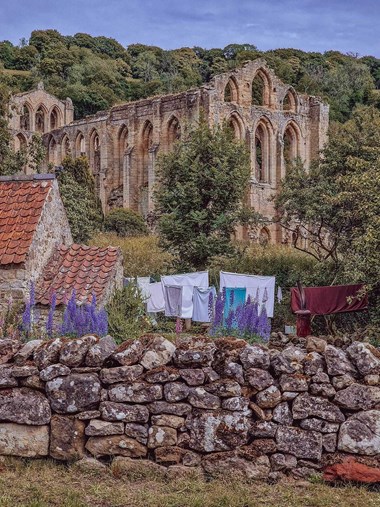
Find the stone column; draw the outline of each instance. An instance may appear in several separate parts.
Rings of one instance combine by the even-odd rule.
[[[148,179],[148,212],[153,210],[154,206],[153,199],[153,192],[155,181],[155,172],[156,156],[159,145],[158,143],[152,145],[149,149],[149,156]]]
[[[124,153],[123,162],[123,208],[130,208],[130,193],[131,181],[130,183],[131,175],[131,171],[132,153],[134,148],[133,146],[128,148]]]

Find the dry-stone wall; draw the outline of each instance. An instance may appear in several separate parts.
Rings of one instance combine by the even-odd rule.
[[[195,469],[210,476],[235,473],[250,479],[274,479],[286,474],[304,478],[348,454],[378,465],[380,450],[380,354],[377,348],[356,341],[343,350],[316,338],[309,338],[306,347],[287,345],[282,351],[230,338],[211,340],[200,337],[180,337],[175,344],[155,334],[117,346],[110,336],[100,339],[92,335],[73,340],[59,338],[46,342],[36,340],[23,344],[5,339],[0,341],[0,454],[27,457],[50,456],[58,460],[122,457],[151,460],[162,466]]]

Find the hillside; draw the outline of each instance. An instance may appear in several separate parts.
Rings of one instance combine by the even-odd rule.
[[[114,39],[101,36],[96,38],[82,32],[71,36],[64,36],[54,29],[33,31],[28,41],[23,39],[18,47],[7,41],[0,42],[0,83],[9,86],[12,91],[27,91],[43,80],[47,90],[61,98],[71,97],[74,103],[77,118],[108,108],[115,104],[159,94],[182,91],[208,81],[214,75],[240,65],[245,61],[263,57],[281,79],[295,87],[298,91],[322,97],[331,104],[331,119],[342,122],[346,120],[355,106],[359,104],[375,104],[380,108],[380,59],[370,56],[345,55],[336,51],[321,53],[309,53],[296,49],[279,49],[268,51],[260,51],[252,44],[231,44],[223,48],[204,49],[199,47],[165,50],[158,47],[135,44],[124,47]]]

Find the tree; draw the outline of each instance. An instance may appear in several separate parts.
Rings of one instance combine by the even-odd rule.
[[[298,164],[288,172],[276,201],[280,222],[284,227],[292,232],[295,247],[306,251],[323,263],[333,259],[335,264],[334,281],[357,282],[365,282],[374,295],[380,290],[380,111],[373,107],[363,107],[355,110],[351,119],[344,124],[335,124],[331,127],[329,141],[321,159],[307,171]],[[308,241],[306,247],[301,245],[301,236],[305,236]]]
[[[100,230],[103,219],[103,215],[100,202],[96,195],[94,179],[89,169],[87,158],[83,157],[76,159],[67,156],[63,161],[63,169],[58,175],[59,188],[62,200],[65,207],[73,238],[76,243],[85,242],[96,232]]]
[[[249,155],[244,144],[236,141],[230,128],[226,125],[210,128],[202,116],[198,125],[184,134],[184,138],[175,145],[173,152],[161,157],[158,164],[158,184],[154,195],[159,221],[159,230],[163,245],[172,253],[177,254],[183,267],[204,268],[212,256],[232,251],[231,236],[239,221],[243,197],[248,186],[250,170]]]

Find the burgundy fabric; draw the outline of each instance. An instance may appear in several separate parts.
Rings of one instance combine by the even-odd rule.
[[[356,296],[363,288],[363,284],[358,284],[354,285],[328,286],[304,288],[306,303],[306,309],[310,311],[312,315],[326,315],[344,312],[359,311],[364,310],[368,308],[368,297],[366,296],[357,299]],[[291,288],[291,307],[293,314],[300,309],[300,297],[298,288]],[[347,298],[354,298],[350,304]]]

